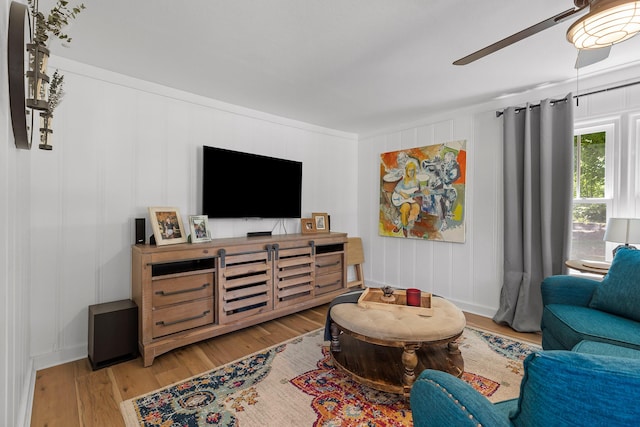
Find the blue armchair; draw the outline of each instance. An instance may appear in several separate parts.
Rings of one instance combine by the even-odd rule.
[[[617,252],[607,275],[600,281],[577,276],[559,275],[546,278],[541,285],[543,311],[541,323],[542,335],[542,347],[546,350],[570,350],[583,341],[588,341],[640,350],[640,250],[621,248]],[[616,349],[602,344],[601,349],[605,354],[616,355],[608,351]]]
[[[531,354],[524,360],[524,373],[519,398],[493,404],[464,381],[444,372],[433,370],[424,370],[414,384],[410,396],[414,427],[476,427],[480,426],[497,427],[507,426],[530,427],[558,427],[582,425],[615,427],[640,425],[640,407],[637,403],[640,398],[640,360],[604,355],[585,354],[568,351],[539,351]]]

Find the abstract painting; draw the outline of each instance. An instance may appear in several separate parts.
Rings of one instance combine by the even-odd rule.
[[[380,156],[380,195],[379,234],[383,236],[463,243],[465,239],[465,222],[466,148],[466,139],[444,143],[383,153]]]

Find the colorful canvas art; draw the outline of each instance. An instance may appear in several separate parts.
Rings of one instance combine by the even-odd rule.
[[[464,243],[465,239],[464,209],[466,177],[466,140],[461,140],[439,144],[384,153],[380,154],[380,207],[379,234],[385,236]]]

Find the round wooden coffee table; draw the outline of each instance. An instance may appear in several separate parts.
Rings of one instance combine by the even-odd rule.
[[[438,297],[432,297],[433,316],[425,316],[400,311],[396,312],[364,307],[353,303],[335,304],[331,309],[331,354],[336,367],[349,375],[355,380],[370,387],[387,392],[402,394],[408,398],[416,377],[425,369],[435,369],[447,372],[458,377],[462,375],[464,368],[464,362],[455,340],[461,335],[466,325],[465,317],[461,310],[445,299]]]

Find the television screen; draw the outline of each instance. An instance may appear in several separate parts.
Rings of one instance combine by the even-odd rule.
[[[202,198],[203,214],[211,218],[301,218],[302,184],[302,162],[271,157],[213,147],[203,146],[203,163]]]

